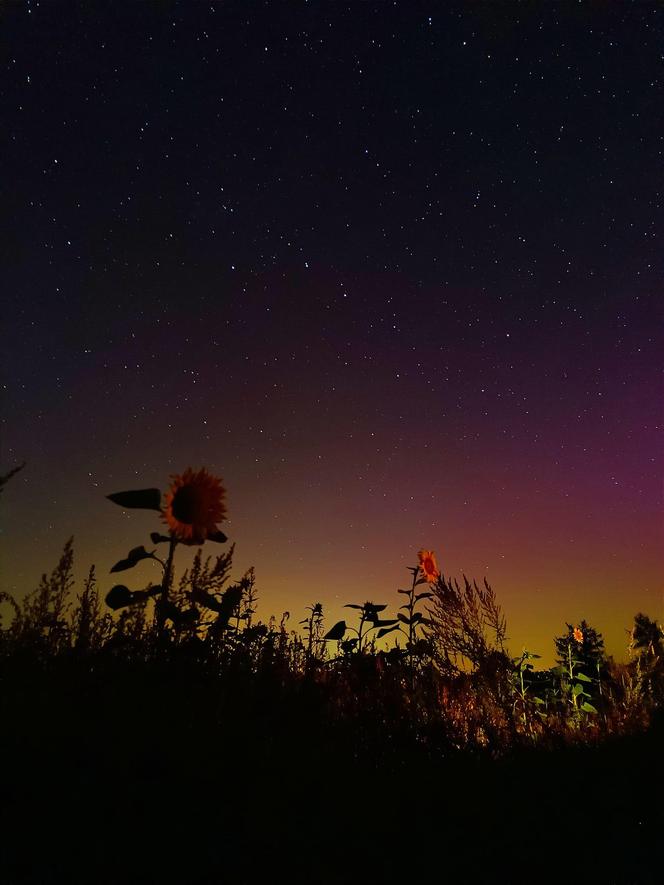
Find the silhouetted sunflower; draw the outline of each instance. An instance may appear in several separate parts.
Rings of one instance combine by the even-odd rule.
[[[421,550],[418,552],[419,564],[420,568],[424,577],[428,583],[432,583],[438,578],[440,573],[438,569],[434,552],[425,550]]]
[[[226,491],[218,478],[208,473],[205,467],[196,472],[189,468],[181,475],[173,475],[170,488],[166,495],[162,516],[174,537],[184,544],[193,545],[201,544],[209,537],[218,533],[217,524],[225,518],[226,512],[224,501]]]

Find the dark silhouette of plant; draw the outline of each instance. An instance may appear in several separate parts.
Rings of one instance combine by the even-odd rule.
[[[631,719],[640,719],[643,708],[649,705],[661,706],[664,702],[664,636],[661,625],[655,620],[642,613],[636,613],[630,636],[629,653],[633,657],[631,669],[620,674],[622,683],[625,688],[625,702]]]
[[[546,715],[541,708],[545,707],[545,701],[539,696],[533,693],[533,689],[537,687],[537,683],[533,677],[534,667],[532,660],[540,659],[541,656],[524,649],[520,657],[512,659],[514,667],[512,674],[512,685],[515,698],[513,708],[514,712],[520,714],[523,727],[528,735],[533,736],[533,716],[536,715],[540,719]]]
[[[12,477],[25,468],[26,463],[25,461],[13,468],[7,473],[0,476],[0,496],[5,486]]]
[[[574,652],[571,641],[567,646],[567,660],[551,670],[553,674],[560,678],[560,694],[564,704],[568,705],[573,715],[574,724],[578,727],[581,721],[582,713],[595,714],[599,711],[591,702],[593,696],[588,690],[592,685],[593,679],[585,674],[582,669],[584,662],[573,657]]]
[[[150,586],[146,591],[131,591],[123,585],[116,585],[106,597],[107,605],[116,609],[146,601],[153,596],[158,596],[155,611],[158,637],[163,644],[167,638],[166,623],[170,620],[176,629],[197,619],[195,607],[183,612],[170,598],[173,579],[174,554],[178,544],[201,545],[207,540],[224,543],[228,538],[216,526],[226,515],[224,502],[225,491],[219,479],[207,473],[205,469],[196,472],[189,468],[181,475],[174,475],[169,490],[163,499],[159,489],[153,488],[115,493],[107,496],[110,500],[126,509],[145,509],[158,511],[169,529],[169,534],[150,533],[153,544],[169,543],[167,558],[165,562],[143,546],[132,548],[126,557],[114,565],[110,572],[123,571],[132,568],[144,559],[156,559],[163,567],[163,576],[159,590]],[[215,611],[228,623],[227,609],[235,597],[231,594],[220,611],[218,601],[195,599]],[[235,600],[231,612],[237,604]]]
[[[308,616],[299,622],[304,628],[304,632],[306,636],[306,652],[308,661],[313,658],[322,659],[325,653],[324,618],[322,603],[317,602],[310,606],[307,606]]]
[[[258,595],[256,591],[256,582],[255,571],[252,566],[245,574],[240,581],[240,586],[242,590],[242,596],[238,614],[238,620],[237,629],[239,629],[240,621],[244,621],[245,627],[250,629],[253,616],[256,612],[256,608],[258,600]]]
[[[200,710],[213,709],[226,698],[234,697],[244,706],[237,724],[240,744],[247,736],[241,730],[263,710],[258,728],[267,731],[281,704],[291,711],[300,729],[311,715],[333,742],[346,741],[363,757],[384,753],[411,753],[415,746],[434,754],[453,749],[500,755],[524,744],[548,747],[566,743],[592,743],[603,737],[645,730],[664,703],[664,672],[657,654],[658,626],[643,614],[636,617],[633,645],[641,650],[628,665],[604,661],[601,636],[584,622],[567,630],[564,663],[550,671],[535,671],[537,656],[527,651],[510,661],[505,648],[505,619],[490,586],[446,581],[429,562],[426,574],[420,566],[411,567],[412,588],[401,591],[401,617],[385,618],[386,605],[369,602],[347,605],[359,615],[355,627],[341,621],[325,634],[322,603],[311,604],[297,631],[289,629],[289,612],[264,624],[258,619],[255,573],[250,568],[236,584],[231,581],[233,546],[220,555],[204,557],[201,546],[178,582],[171,578],[167,599],[162,598],[162,582],[135,592],[117,584],[107,595],[113,614],[99,600],[94,569],[90,569],[79,596],[74,594],[72,541],[67,542],[57,567],[20,604],[5,592],[0,597],[14,611],[12,620],[0,633],[0,674],[41,672],[56,680],[67,677],[88,685],[91,692],[108,690],[121,696],[129,691],[112,688],[124,671],[139,681],[154,678],[150,691],[163,684],[162,706],[178,717],[178,686],[200,692]],[[135,548],[114,566],[116,573],[138,567],[145,559],[158,559],[152,548]],[[168,629],[161,631],[154,604],[168,606],[163,614]],[[326,659],[328,641],[338,642],[339,655]],[[393,641],[402,632],[406,637],[406,646],[380,647]],[[417,617],[421,605],[429,605],[428,617]],[[595,678],[587,662],[601,662]],[[153,536],[153,545],[172,541]],[[131,731],[129,719],[121,731]]]
[[[65,545],[58,564],[49,576],[43,573],[39,586],[25,597],[19,605],[9,594],[3,594],[3,599],[11,604],[14,611],[14,617],[8,629],[7,639],[16,648],[31,649],[32,653],[42,655],[55,655],[69,647],[71,631],[67,616],[71,603],[70,594],[74,584],[73,569],[73,538],[69,538]]]
[[[433,596],[430,608],[426,634],[432,644],[436,662],[442,672],[453,675],[487,668],[487,664],[503,666],[509,671],[509,660],[505,654],[506,621],[501,608],[490,585],[485,579],[482,587],[463,576],[464,587],[460,587],[457,581],[440,575],[436,581],[430,585]]]
[[[411,666],[416,649],[417,629],[425,627],[429,622],[421,611],[415,611],[417,604],[424,600],[433,599],[433,593],[428,590],[419,593],[415,590],[419,585],[433,583],[423,575],[421,565],[408,568],[412,575],[412,582],[410,590],[398,589],[398,593],[407,596],[407,602],[400,607],[400,612],[397,617],[407,628],[407,643],[406,648]],[[402,608],[406,610],[406,614],[401,613]]]
[[[557,656],[557,663],[562,666],[567,667],[569,661],[570,647],[573,651],[573,657],[581,668],[587,675],[598,672],[605,659],[604,644],[602,636],[583,619],[578,626],[566,623],[567,632],[554,640]]]
[[[236,610],[242,594],[236,588],[227,598],[225,588],[230,576],[235,546],[232,545],[227,552],[203,560],[202,547],[197,551],[191,566],[183,573],[177,589],[172,590],[172,602],[178,608],[173,623],[183,636],[204,638],[215,623],[219,629],[226,629],[229,621]],[[219,624],[220,614],[225,623]]]
[[[391,632],[400,628],[398,619],[380,619],[378,614],[387,608],[387,604],[376,604],[372,602],[366,602],[362,605],[356,604],[346,604],[345,606],[359,611],[360,619],[357,627],[348,627],[345,621],[337,622],[331,630],[325,635],[324,640],[340,641],[342,652],[346,655],[353,653],[361,654],[366,650],[367,640],[371,638],[379,639]],[[347,639],[343,639],[348,631],[356,635]],[[375,629],[377,633],[373,633]]]
[[[102,610],[102,604],[96,586],[95,566],[91,566],[85,582],[82,594],[78,597],[78,604],[72,615],[72,632],[74,639],[74,647],[80,651],[98,648],[103,645],[111,636],[113,628],[113,621],[109,613]]]
[[[664,653],[664,633],[661,627],[656,620],[652,620],[646,615],[642,613],[636,613],[634,620],[634,624],[631,634],[631,641],[630,646],[632,650],[638,653],[644,653],[652,657],[661,657]]]

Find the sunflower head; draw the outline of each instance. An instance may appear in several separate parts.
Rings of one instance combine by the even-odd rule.
[[[202,544],[207,538],[217,532],[217,523],[223,520],[226,515],[224,500],[226,492],[220,480],[206,471],[205,467],[198,471],[189,468],[181,475],[172,475],[170,488],[166,494],[162,517],[168,526],[173,537],[185,544],[194,545]]]
[[[440,574],[438,569],[434,552],[422,549],[418,553],[419,567],[423,576],[428,583],[434,583]]]
[[[574,628],[573,634],[574,640],[579,644],[583,644],[584,638],[582,630],[578,626]]]

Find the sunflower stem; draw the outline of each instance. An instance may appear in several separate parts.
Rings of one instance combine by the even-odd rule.
[[[160,604],[158,610],[158,635],[160,640],[165,640],[166,636],[166,629],[165,625],[166,617],[166,611],[173,568],[173,563],[175,548],[177,544],[177,540],[175,536],[171,534],[169,545],[169,550],[163,577],[161,592]]]

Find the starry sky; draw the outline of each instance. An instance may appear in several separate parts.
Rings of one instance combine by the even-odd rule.
[[[255,564],[263,619],[287,609],[299,621],[307,604],[322,600],[331,624],[346,602],[388,602],[395,607],[419,547],[434,549],[445,574],[488,577],[505,609],[513,654],[525,646],[549,660],[565,622],[585,618],[604,634],[609,652],[624,657],[626,629],[637,611],[663,617],[662,478],[663,427],[662,88],[663,9],[655,4],[528,3],[296,2],[286,3],[15,3],[2,8],[2,265],[4,312],[1,472],[28,461],[3,493],[3,585],[21,596],[55,563],[64,540],[74,534],[79,576],[95,561],[104,592],[114,583],[108,568],[160,526],[156,513],[120,511],[103,496],[123,489],[167,485],[169,475],[200,465],[223,477],[228,492],[227,534],[236,544],[236,576]],[[144,563],[125,576],[133,589],[159,577]]]

